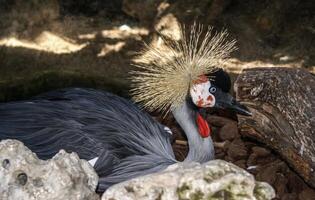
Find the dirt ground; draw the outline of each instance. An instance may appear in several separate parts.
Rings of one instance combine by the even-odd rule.
[[[62,87],[75,86],[95,87],[112,91],[121,95],[127,94],[129,84],[128,73],[132,68],[131,63],[135,54],[143,46],[143,42],[149,43],[157,37],[157,31],[173,33],[175,22],[188,25],[195,21],[206,26],[211,25],[217,30],[224,28],[228,30],[232,38],[237,40],[238,50],[233,53],[230,61],[225,67],[234,77],[244,68],[266,66],[272,67],[276,66],[299,67],[315,72],[315,35],[315,19],[314,15],[315,5],[310,1],[280,1],[274,2],[250,1],[210,0],[195,1],[191,0],[179,1],[171,1],[155,0],[149,1],[129,0],[105,1],[91,0],[67,1],[49,0],[45,2],[33,0],[29,1],[15,0],[2,0],[0,6],[0,101],[5,101],[24,98],[49,90]]]
[[[158,37],[157,31],[164,32],[174,32],[174,23],[191,24],[194,20],[202,24],[214,26],[215,30],[227,29],[231,37],[237,40],[238,51],[234,52],[224,67],[231,74],[233,82],[243,68],[260,67],[286,67],[303,68],[315,74],[315,3],[311,1],[295,1],[291,0],[283,1],[219,0],[183,1],[171,0],[167,1],[163,0],[143,1],[138,0],[100,1],[95,0],[89,1],[80,0],[76,1],[66,1],[50,0],[44,3],[40,1],[0,0],[0,101],[7,101],[27,98],[42,92],[58,88],[74,86],[99,88],[111,91],[122,96],[128,97],[130,70],[134,68],[131,64],[136,54],[143,46],[144,42],[149,43]],[[257,180],[266,181],[273,185],[277,193],[277,199],[287,200],[292,199],[315,199],[315,191],[306,185],[302,179],[275,153],[263,145],[240,136],[237,126],[236,118],[233,114],[217,113],[215,117],[209,117],[208,121],[213,125],[213,137],[216,142],[216,158],[230,161],[254,174]],[[187,151],[185,140],[173,119],[170,117],[160,121],[170,127],[175,134],[174,141],[174,148],[178,158],[182,159]]]

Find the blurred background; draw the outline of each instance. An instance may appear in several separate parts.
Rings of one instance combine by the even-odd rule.
[[[302,68],[314,72],[315,68],[315,3],[311,0],[176,0],[31,0],[0,0],[0,101],[7,101],[17,99],[23,99],[47,90],[71,86],[91,87],[105,89],[126,96],[129,86],[128,73],[132,67],[131,63],[136,53],[143,46],[143,42],[150,43],[156,40],[159,32],[176,36],[178,28],[177,23],[189,25],[195,21],[201,24],[213,26],[215,30],[227,29],[231,37],[237,40],[238,51],[234,52],[225,67],[235,77],[243,68],[280,66]]]

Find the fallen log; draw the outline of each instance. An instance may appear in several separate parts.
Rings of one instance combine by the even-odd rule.
[[[315,187],[315,106],[315,76],[305,70],[300,69],[278,68],[256,68],[244,70],[235,83],[236,98],[249,107],[253,115],[250,117],[238,116],[240,131],[243,136],[249,137],[265,144],[278,153],[310,186]]]

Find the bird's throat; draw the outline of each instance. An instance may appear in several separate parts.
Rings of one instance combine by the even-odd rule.
[[[199,133],[202,138],[206,138],[210,136],[211,134],[211,130],[209,126],[207,121],[198,113],[197,112],[197,117],[196,121],[198,128]]]

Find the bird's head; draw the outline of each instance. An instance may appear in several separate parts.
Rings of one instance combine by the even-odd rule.
[[[226,72],[221,69],[219,69],[207,75],[202,75],[195,81],[193,83],[190,89],[190,96],[192,101],[197,107],[202,108],[206,108],[227,109],[235,112],[238,114],[247,115],[251,115],[250,111],[244,106],[237,102],[233,96],[229,94],[231,86],[231,82],[230,77]]]
[[[203,108],[209,107],[223,109],[230,109],[240,114],[250,115],[250,113],[245,107],[240,104],[228,93],[231,87],[231,83],[230,78],[227,73],[216,66],[225,66],[224,64],[231,52],[235,50],[235,40],[230,40],[227,31],[216,32],[209,26],[205,31],[202,26],[195,25],[188,28],[188,35],[184,26],[180,30],[180,40],[171,40],[160,37],[163,41],[162,45],[147,45],[141,53],[136,64],[137,70],[133,72],[134,76],[132,77],[133,87],[132,94],[135,101],[140,103],[149,110],[158,110],[164,112],[172,111],[178,118],[186,118],[182,124],[183,127],[188,120],[193,121],[196,119],[199,132],[202,137],[209,137],[209,128],[207,122],[199,111]],[[188,101],[192,112],[185,112],[184,108]]]
[[[251,115],[250,111],[244,106],[237,102],[229,93],[231,86],[231,81],[229,76],[226,72],[221,69],[217,69],[217,70],[207,75],[203,75],[199,76],[197,80],[193,81],[192,85],[189,92],[190,94],[190,98],[194,105],[198,108],[196,114],[196,123],[198,127],[200,136],[204,138],[210,137],[211,130],[204,116],[202,111],[206,108],[225,109],[233,111],[239,114],[246,115]]]

